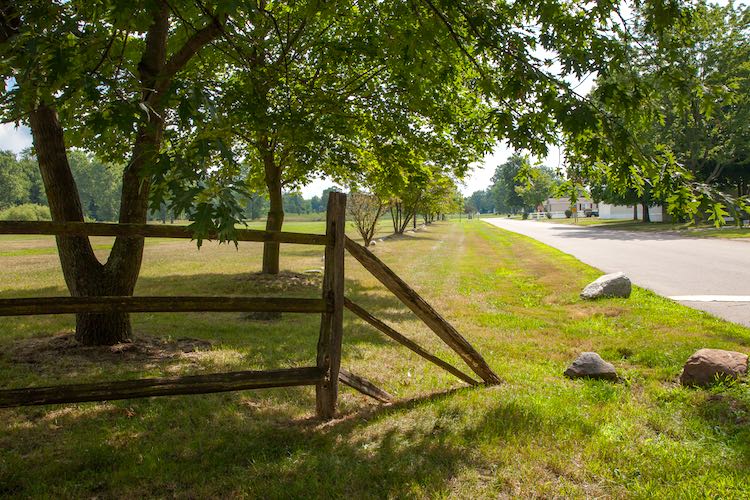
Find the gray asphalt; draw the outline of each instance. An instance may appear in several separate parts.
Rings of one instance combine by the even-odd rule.
[[[694,300],[677,300],[682,304],[705,311],[739,324],[750,326],[750,242],[741,240],[688,238],[668,233],[656,232],[635,232],[541,222],[493,218],[481,220],[503,229],[526,235],[574,256],[580,260],[607,273],[619,271],[625,272],[633,283],[667,297],[683,297]]]

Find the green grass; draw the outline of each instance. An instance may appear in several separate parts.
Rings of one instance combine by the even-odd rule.
[[[730,224],[717,228],[712,225],[702,224],[697,226],[692,223],[666,223],[659,222],[645,223],[638,221],[625,221],[618,219],[580,218],[577,221],[572,218],[569,219],[553,219],[546,222],[583,226],[605,227],[609,229],[644,232],[667,232],[681,236],[689,237],[733,239],[750,237],[750,227],[738,227]]]
[[[0,410],[0,497],[144,497],[365,498],[526,497],[747,498],[750,494],[750,395],[745,382],[704,390],[686,389],[675,383],[683,362],[695,350],[704,346],[749,352],[750,331],[636,288],[631,298],[584,302],[577,297],[581,287],[600,273],[571,257],[524,237],[474,221],[438,223],[409,237],[389,240],[375,247],[375,251],[474,344],[504,381],[500,386],[471,388],[381,336],[348,313],[346,317],[343,366],[373,381],[399,399],[385,407],[343,387],[340,402],[341,418],[328,424],[314,420],[314,390],[297,388]],[[12,360],[21,345],[73,329],[73,317],[4,318],[0,348],[0,386],[9,387],[228,370],[302,366],[313,362],[320,318],[289,314],[277,323],[250,322],[232,314],[164,314],[133,315],[134,327],[139,335],[212,339],[212,350],[160,360],[108,360],[62,355],[32,363]],[[253,280],[260,263],[260,245],[220,246],[208,243],[199,251],[186,241],[158,241],[147,248],[137,294],[262,294],[318,296],[320,288],[311,285],[291,290]],[[346,294],[409,337],[461,367],[459,360],[352,259],[347,257]],[[2,297],[66,294],[55,255],[2,256]],[[615,364],[624,381],[620,383],[565,379],[561,372],[580,351],[594,350]],[[283,245],[282,267],[297,272],[322,266],[320,248]],[[287,230],[320,230],[319,222],[308,226],[288,224]]]

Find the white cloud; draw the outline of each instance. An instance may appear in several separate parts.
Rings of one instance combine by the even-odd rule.
[[[0,150],[9,150],[17,154],[27,148],[32,146],[32,140],[30,130],[24,126],[17,127],[13,124],[6,123],[4,124],[0,124]]]

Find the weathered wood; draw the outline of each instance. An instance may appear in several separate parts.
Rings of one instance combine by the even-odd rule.
[[[371,382],[364,378],[354,374],[340,367],[339,374],[339,380],[346,385],[356,390],[361,393],[371,397],[383,403],[388,403],[393,400],[393,396],[378,387]]]
[[[149,297],[138,296],[105,297],[57,297],[0,299],[0,317],[5,316],[40,315],[78,313],[145,312],[277,312],[300,313],[321,313],[329,310],[329,304],[323,299],[248,297],[215,296]]]
[[[341,355],[341,346],[343,338],[344,288],[345,227],[346,223],[346,195],[342,193],[330,193],[328,202],[326,235],[331,243],[325,249],[325,268],[323,282],[323,298],[328,302],[330,312],[322,314],[317,354],[317,366],[325,375],[316,388],[316,411],[319,418],[330,419],[335,416]]]
[[[444,369],[470,385],[478,385],[479,383],[468,375],[446,362],[428,352],[415,342],[406,337],[392,328],[388,325],[372,315],[363,308],[346,297],[345,302],[345,307],[378,330],[392,339],[408,348],[423,358]]]
[[[350,254],[356,259],[374,276],[425,323],[440,338],[459,355],[476,374],[489,384],[500,384],[500,379],[487,364],[485,360],[461,334],[438,313],[415,291],[370,251],[347,237],[346,242],[346,247]]]
[[[174,238],[193,239],[194,235],[188,226],[144,224],[89,223],[75,222],[21,221],[0,221],[0,234],[25,234],[71,236],[109,236]],[[325,235],[243,229],[236,229],[236,241],[269,242],[314,245],[325,245],[329,242]],[[217,234],[211,233],[204,239],[209,240],[219,239]]]
[[[4,390],[0,390],[0,408],[8,407],[112,400],[159,396],[210,393],[276,387],[315,385],[323,375],[317,367],[305,367],[267,371],[247,371],[165,378],[156,378],[42,387]]]

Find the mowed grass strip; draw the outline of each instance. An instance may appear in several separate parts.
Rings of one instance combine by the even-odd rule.
[[[581,287],[600,273],[569,256],[524,237],[475,220],[434,224],[423,231],[377,244],[374,251],[466,336],[505,382],[501,386],[470,388],[346,313],[343,367],[368,378],[399,399],[385,407],[342,387],[340,420],[323,424],[314,419],[314,390],[299,388],[0,410],[0,496],[209,497],[317,498],[450,497],[702,497],[747,498],[750,494],[750,398],[746,383],[729,384],[709,390],[686,389],[675,383],[683,362],[695,349],[708,346],[750,352],[750,331],[635,288],[632,298],[583,302],[577,297]],[[287,314],[280,322],[247,321],[236,314],[161,314],[132,315],[137,335],[175,340],[185,337],[212,341],[211,349],[150,358],[51,351],[50,355],[29,355],[28,349],[54,335],[73,331],[73,317],[0,318],[0,386],[9,387],[233,370],[303,366],[314,362],[319,317]],[[206,245],[200,250],[185,241],[161,241],[147,247],[138,295],[205,294],[320,296],[319,278],[302,272],[322,267],[322,248],[282,245],[282,267],[288,272],[281,282],[258,280],[261,245]],[[347,295],[392,326],[459,367],[461,361],[353,260],[347,257]],[[66,294],[58,262],[54,255],[1,257],[0,297]],[[618,383],[564,379],[562,370],[580,351],[594,350],[615,364],[624,380]]]

